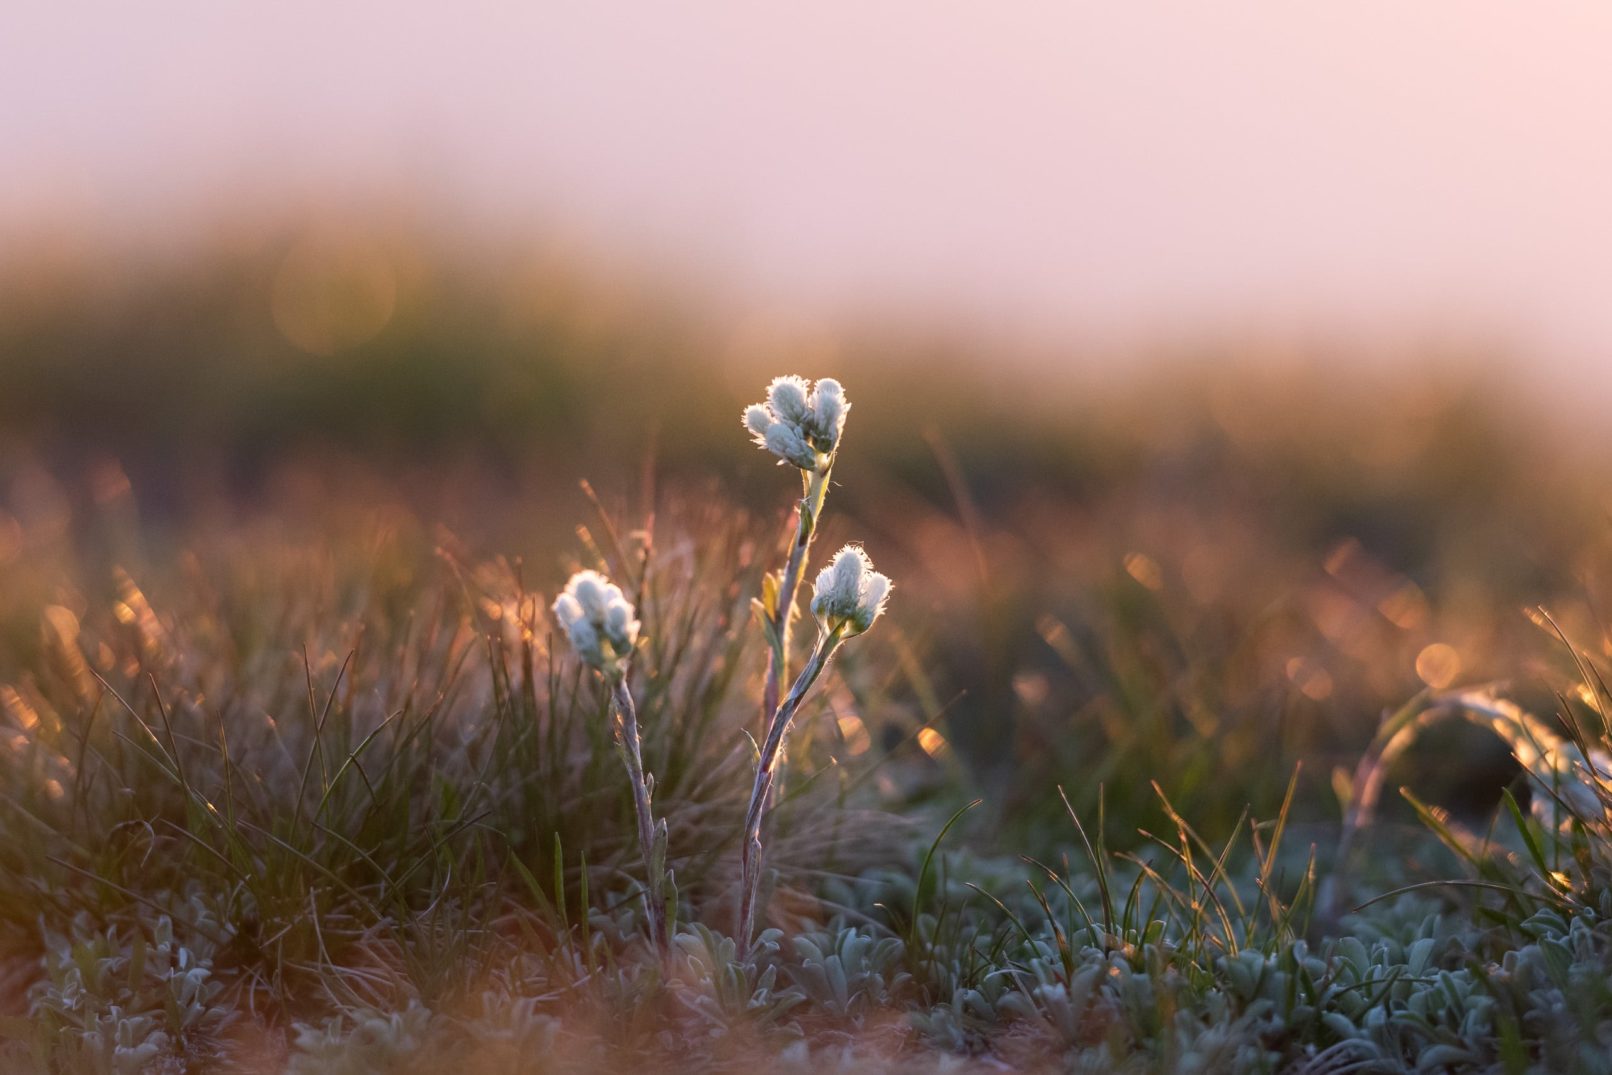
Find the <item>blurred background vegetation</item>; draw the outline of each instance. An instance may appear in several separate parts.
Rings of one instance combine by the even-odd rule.
[[[1136,373],[1098,383],[1070,361],[999,353],[980,339],[851,327],[833,336],[726,325],[665,282],[649,286],[554,252],[454,248],[420,227],[394,224],[329,232],[249,228],[176,258],[37,248],[9,260],[0,292],[0,681],[13,681],[40,658],[42,607],[86,613],[114,598],[119,568],[158,590],[222,548],[250,559],[255,542],[392,552],[401,578],[438,572],[437,546],[520,561],[527,586],[551,592],[578,550],[574,527],[592,518],[582,478],[629,524],[690,497],[739,504],[781,533],[790,484],[742,439],[737,415],[776,371],[842,378],[855,405],[826,540],[860,539],[900,583],[892,633],[877,642],[901,679],[866,717],[889,737],[930,722],[904,796],[988,799],[977,828],[1032,843],[1057,816],[1057,784],[1088,809],[1104,784],[1109,814],[1140,825],[1159,821],[1151,778],[1203,829],[1225,831],[1247,803],[1270,812],[1301,761],[1299,820],[1334,823],[1333,769],[1351,766],[1382,713],[1423,686],[1506,679],[1528,700],[1552,651],[1523,610],[1544,603],[1587,638],[1606,561],[1605,462],[1583,430],[1472,372],[1486,355],[1420,355],[1411,373],[1357,360],[1347,347],[1224,343],[1137,358]],[[1490,808],[1516,771],[1502,746],[1456,728],[1420,755],[1444,759],[1413,780],[1428,799],[1468,813]]]
[[[1422,723],[1405,753],[1373,741],[1384,715],[1431,691],[1479,686],[1605,746],[1612,458],[1604,426],[1612,166],[1595,103],[1612,96],[1612,8],[1439,1],[1342,7],[834,4],[787,12],[742,5],[285,3],[1,11],[0,174],[0,1069],[41,1071],[358,1069],[483,1070],[587,1067],[762,1067],[822,1065],[856,1038],[924,1071],[947,1058],[1133,1070],[1606,1067],[1612,975],[1606,781],[1568,827],[1531,795],[1562,788],[1570,750],[1538,751],[1531,786],[1497,722]],[[853,404],[816,557],[854,539],[897,581],[888,617],[834,660],[793,728],[767,837],[766,939],[739,961],[729,930],[764,659],[749,605],[789,535],[796,476],[747,442],[739,414],[778,373],[838,377]],[[553,594],[578,567],[602,568],[631,592],[645,628],[631,674],[684,926],[672,964],[641,958],[634,817],[595,680],[550,635]],[[1344,803],[1369,816],[1372,752],[1386,761],[1381,811],[1345,834]]]

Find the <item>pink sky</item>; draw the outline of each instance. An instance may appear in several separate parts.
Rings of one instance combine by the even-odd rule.
[[[242,2],[12,2],[0,12],[0,234],[42,214],[78,215],[118,235],[174,233],[243,193],[257,205],[403,186],[464,229],[533,229],[556,220],[600,249],[643,253],[701,274],[749,306],[813,316],[853,306],[948,311],[994,329],[1140,338],[1162,331],[1315,324],[1374,334],[1450,324],[1498,333],[1547,358],[1554,375],[1596,373],[1612,381],[1612,5],[1600,0],[1206,0],[1037,3],[849,2],[560,3]]]

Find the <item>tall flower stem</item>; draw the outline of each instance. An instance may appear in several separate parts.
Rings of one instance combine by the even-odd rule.
[[[808,472],[805,481],[805,494],[799,506],[794,536],[782,575],[774,609],[770,610],[773,632],[773,645],[763,692],[762,717],[764,722],[769,721],[778,710],[781,685],[788,675],[790,639],[794,604],[826,493],[833,462],[832,455],[822,469]]]
[[[668,945],[665,902],[666,882],[666,829],[664,821],[657,825],[652,813],[651,801],[653,782],[644,771],[636,709],[624,676],[614,678],[611,697],[618,719],[616,730],[617,743],[629,775],[633,795],[639,841],[646,872],[645,905],[651,940],[658,952],[664,956]]]
[[[761,748],[751,797],[745,818],[741,848],[741,885],[737,940],[740,956],[747,954],[752,939],[760,885],[763,850],[761,831],[780,750],[788,728],[810,688],[820,675],[845,636],[842,624],[821,634],[813,651],[787,696],[772,713]]]

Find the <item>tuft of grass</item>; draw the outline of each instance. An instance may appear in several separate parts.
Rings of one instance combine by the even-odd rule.
[[[797,526],[748,514],[688,477],[716,441],[692,394],[565,323],[543,338],[570,357],[527,370],[512,341],[465,335],[474,360],[447,393],[435,328],[297,377],[253,359],[207,409],[178,366],[157,371],[168,401],[112,380],[175,436],[126,483],[108,462],[84,491],[49,474],[62,445],[36,430],[0,450],[0,1069],[33,1072],[731,1069],[1212,1071],[1603,1070],[1612,1015],[1605,653],[1594,565],[1608,552],[1581,490],[1599,471],[1555,465],[1466,398],[1286,394],[1260,405],[1258,384],[1215,380],[1188,403],[1150,388],[1072,421],[1056,384],[1003,431],[977,395],[932,376],[858,388],[858,452],[842,461],[823,541],[867,533],[907,596],[876,635],[828,672],[794,730],[775,791],[767,916],[749,949],[727,934],[769,653],[746,624]],[[547,599],[580,567],[619,579],[645,622],[630,681],[679,889],[664,962],[642,945],[644,868],[601,694],[557,654]],[[651,410],[676,414],[659,467],[683,477],[628,509],[584,486],[584,528],[557,490],[579,457],[617,466]],[[1435,711],[1470,729],[1501,761],[1485,775],[1429,741]],[[47,367],[68,337],[34,325],[24,375],[78,399]],[[421,419],[438,460],[401,478],[374,442],[410,443]],[[591,383],[643,384],[608,424],[588,419]],[[226,496],[187,466],[160,482],[176,449],[216,463],[239,487]],[[125,354],[91,324],[92,352],[64,369],[113,375]],[[84,441],[123,456],[139,429],[87,422]],[[335,437],[361,460],[317,438],[357,397],[377,404]],[[1543,599],[1558,612],[1529,621],[1512,610]],[[1454,685],[1509,677],[1509,693]],[[273,404],[245,422],[265,386]]]

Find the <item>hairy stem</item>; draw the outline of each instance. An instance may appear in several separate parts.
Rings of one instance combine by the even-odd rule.
[[[753,933],[760,883],[763,850],[761,831],[781,746],[790,724],[809,690],[843,640],[843,625],[820,635],[818,642],[789,693],[771,716],[761,748],[751,797],[745,818],[741,847],[741,886],[737,941],[741,957],[748,952]]]
[[[787,679],[793,608],[825,497],[833,462],[831,458],[821,471],[813,471],[806,480],[805,494],[800,503],[793,540],[786,561],[773,614],[773,626],[776,639],[768,666],[763,695],[762,718],[764,725],[777,712],[782,681]]]
[[[664,851],[658,857],[655,852],[656,828],[651,806],[651,788],[643,767],[636,708],[623,675],[612,684],[612,699],[619,721],[616,730],[632,788],[639,840],[646,873],[646,913],[652,942],[663,955],[667,950]]]

